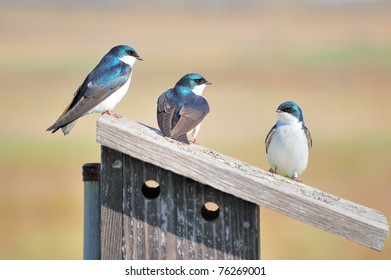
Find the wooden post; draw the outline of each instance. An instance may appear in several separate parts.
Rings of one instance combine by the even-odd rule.
[[[102,166],[101,217],[102,227],[101,244],[101,259],[260,259],[259,219],[259,206],[190,179],[121,153],[112,149],[102,146]]]
[[[100,259],[100,163],[87,163],[82,166],[83,173],[84,189],[84,221],[83,244],[83,259],[88,260],[96,260]]]

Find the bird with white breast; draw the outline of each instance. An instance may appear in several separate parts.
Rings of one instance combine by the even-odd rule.
[[[143,60],[132,47],[125,45],[120,45],[113,48],[104,56],[96,67],[90,72],[76,92],[71,102],[53,125],[46,130],[54,133],[61,128],[64,134],[68,134],[74,126],[77,119],[83,116],[93,113],[97,113],[108,114],[118,118],[122,116],[112,111],[116,105],[120,102],[127,92],[131,81],[133,66],[136,60]]]
[[[281,104],[277,109],[277,114],[278,120],[268,133],[265,142],[267,157],[269,163],[271,167],[269,171],[292,179],[298,181],[298,177],[306,168],[308,163],[309,151],[312,146],[312,141],[310,132],[305,125],[302,110],[295,102],[288,101]]]

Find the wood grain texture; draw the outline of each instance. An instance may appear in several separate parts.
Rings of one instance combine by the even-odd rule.
[[[176,174],[172,172],[126,155],[122,155],[121,174],[102,172],[102,185],[106,186],[104,201],[109,201],[102,206],[105,212],[102,216],[102,259],[116,259],[120,258],[129,260],[158,259],[183,260],[206,259],[260,259],[259,216],[259,206]],[[103,146],[102,151],[102,170],[109,170],[118,157],[118,151]],[[201,209],[206,201],[215,202],[222,210],[214,220],[206,220],[202,215]],[[160,192],[158,196],[151,198],[143,192],[145,183],[152,180],[159,184]]]
[[[101,164],[101,189],[100,193],[101,203],[101,216],[100,220],[101,234],[101,259],[105,260],[119,260],[123,259],[122,248],[122,242],[123,205],[123,180],[122,176],[123,172],[123,154],[117,151],[114,151],[102,146],[102,152],[101,160],[106,164]]]
[[[109,116],[102,116],[97,122],[97,142],[101,144],[141,160],[163,168],[242,199],[274,210],[286,215],[376,250],[381,250],[388,234],[388,223],[386,217],[378,211],[341,198],[314,188],[271,173],[198,145],[185,145],[173,140],[162,137],[157,130],[131,120],[114,118]]]

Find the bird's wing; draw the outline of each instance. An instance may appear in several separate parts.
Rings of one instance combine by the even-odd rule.
[[[312,146],[313,142],[312,143],[312,138],[309,130],[305,125],[303,128],[307,139],[308,145],[309,150]]]
[[[195,128],[204,118],[210,111],[209,106],[205,98],[194,94],[190,95],[179,112],[180,116],[179,120],[171,132],[171,137],[175,138],[181,135],[185,134]]]
[[[46,130],[54,132],[60,128],[67,125],[81,117],[84,114],[99,104],[118,89],[124,85],[129,78],[131,71],[131,67],[123,62],[110,67],[99,67],[99,65],[87,76],[83,83],[76,92],[71,102],[53,125]]]
[[[157,117],[158,125],[164,137],[165,136],[171,136],[172,119],[175,109],[175,108],[174,104],[170,104],[169,99],[168,101],[167,94],[173,89],[170,89],[159,96],[157,103]]]
[[[276,130],[276,123],[271,129],[267,135],[265,139],[266,154],[267,152],[268,154],[268,149],[269,145],[271,142],[273,136]]]
[[[104,100],[119,88],[123,86],[127,81],[131,73],[131,66],[121,61],[115,64],[105,67],[96,67],[90,74],[82,85],[86,85],[85,90],[83,94],[84,97]]]

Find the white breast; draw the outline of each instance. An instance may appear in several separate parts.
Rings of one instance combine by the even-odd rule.
[[[298,122],[289,124],[283,124],[279,123],[268,148],[268,152],[267,156],[269,163],[273,169],[277,167],[277,173],[284,176],[296,177],[302,173],[306,169],[308,161],[309,150],[306,136],[302,128],[302,124]]]
[[[131,80],[131,78],[132,72],[125,84],[116,91],[113,93],[99,104],[85,114],[85,115],[93,113],[101,113],[107,110],[111,111],[120,102],[127,92],[129,88]]]

